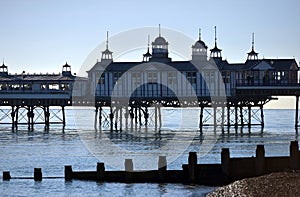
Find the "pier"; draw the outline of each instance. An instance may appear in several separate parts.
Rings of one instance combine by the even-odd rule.
[[[295,59],[278,59],[265,58],[259,59],[254,47],[254,33],[252,37],[252,49],[247,55],[246,61],[242,63],[230,63],[222,58],[221,50],[217,46],[216,42],[208,57],[208,48],[200,36],[198,40],[192,46],[191,60],[181,61],[174,61],[169,57],[168,42],[161,34],[152,42],[152,53],[150,53],[150,40],[148,40],[147,53],[143,54],[142,61],[130,62],[114,62],[112,56],[113,52],[109,50],[107,33],[106,49],[102,53],[102,57],[87,71],[88,77],[79,77],[71,73],[71,66],[66,63],[62,68],[62,72],[58,74],[29,74],[24,72],[20,74],[8,74],[8,68],[4,63],[0,68],[0,124],[11,124],[13,129],[22,124],[26,124],[31,129],[37,124],[44,124],[46,128],[51,124],[66,124],[65,110],[66,106],[95,106],[94,125],[96,129],[104,127],[119,131],[140,127],[152,127],[159,130],[162,124],[162,108],[192,108],[200,110],[196,119],[199,123],[199,129],[201,133],[204,126],[210,126],[215,129],[219,127],[223,131],[232,127],[251,127],[257,125],[263,128],[265,124],[263,108],[268,102],[276,100],[278,96],[291,96],[296,98],[295,109],[295,129],[299,127],[299,107],[300,85],[298,76],[299,72],[299,67]]]
[[[50,124],[62,124],[64,127],[66,123],[65,106],[73,106],[72,99],[72,95],[77,93],[73,88],[75,79],[83,83],[84,83],[86,79],[72,75],[70,65],[66,64],[62,66],[62,72],[58,74],[27,74],[24,72],[21,74],[8,74],[8,68],[4,63],[0,68],[0,116],[1,114],[0,124],[12,124],[12,129],[16,129],[19,125],[26,124],[30,130],[34,127],[34,124],[44,124],[47,129]]]

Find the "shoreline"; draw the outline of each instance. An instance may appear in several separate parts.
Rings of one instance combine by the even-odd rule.
[[[290,172],[279,172],[271,173],[266,175],[239,180],[225,186],[218,187],[217,189],[207,194],[207,197],[232,196],[300,196],[300,171],[292,171]]]

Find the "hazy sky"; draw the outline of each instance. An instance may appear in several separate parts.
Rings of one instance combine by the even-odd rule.
[[[223,51],[223,56],[230,62],[244,62],[246,58],[246,53],[250,51],[251,45],[251,33],[255,31],[255,48],[261,58],[296,58],[297,62],[300,61],[300,0],[254,0],[250,1],[234,0],[216,0],[212,1],[192,0],[183,1],[175,0],[171,1],[161,0],[144,1],[138,0],[84,0],[0,0],[0,59],[5,58],[5,64],[9,66],[9,72],[13,73],[28,72],[60,72],[63,64],[67,61],[71,64],[73,73],[79,69],[87,56],[95,47],[105,40],[107,29],[111,35],[115,35],[126,30],[148,26],[156,26],[160,23],[163,27],[179,31],[196,40],[198,36],[198,28],[202,28],[202,38],[210,49],[214,46],[214,25],[218,27],[218,45]]]

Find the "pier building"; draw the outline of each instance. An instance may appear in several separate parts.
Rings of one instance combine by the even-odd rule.
[[[128,126],[128,122],[142,125],[148,123],[149,113],[149,108],[154,108],[154,121],[158,128],[161,121],[160,107],[196,107],[200,109],[199,120],[200,131],[204,125],[222,126],[244,126],[259,125],[264,126],[263,106],[272,99],[277,99],[273,96],[295,96],[297,101],[296,108],[298,109],[299,88],[298,74],[299,68],[295,58],[279,59],[259,58],[254,46],[254,34],[252,34],[252,45],[246,60],[242,63],[231,63],[222,57],[222,51],[217,45],[217,35],[215,26],[215,41],[214,46],[210,51],[201,37],[201,31],[199,37],[191,47],[191,59],[187,61],[173,61],[168,52],[169,44],[159,28],[159,34],[152,43],[152,52],[150,52],[150,44],[148,40],[148,48],[141,61],[131,62],[114,62],[112,56],[113,52],[109,50],[107,37],[106,49],[102,53],[102,58],[88,71],[90,92],[95,98],[96,115],[101,125],[104,116],[115,129],[122,129],[122,125]],[[104,106],[110,108],[109,114],[102,114]],[[296,127],[298,124],[298,110],[296,111]],[[208,119],[212,120],[209,124]]]
[[[20,74],[12,74],[8,73],[8,67],[4,63],[0,67],[0,100],[1,124],[12,124],[12,128],[16,127],[20,124],[28,124],[28,128],[33,128],[33,124],[45,124],[46,128],[51,123],[57,123],[65,125],[65,106],[72,106],[72,97],[80,99],[85,96],[85,90],[87,82],[87,78],[77,77],[71,73],[71,66],[66,63],[66,64],[62,66],[62,72],[57,74],[29,74],[24,71]],[[56,110],[52,110],[53,106]]]

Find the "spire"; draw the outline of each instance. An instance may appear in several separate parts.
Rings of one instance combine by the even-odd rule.
[[[159,37],[161,37],[161,25],[159,23]]]
[[[215,48],[217,45],[217,41],[216,30],[216,26],[214,26],[215,32]]]
[[[147,53],[143,54],[143,61],[149,61],[149,58],[153,57],[152,56],[150,52],[149,53],[150,43],[150,35],[148,35],[148,40],[147,49]]]
[[[254,31],[252,34],[252,49],[254,52]]]
[[[210,57],[213,58],[222,58],[221,53],[222,50],[217,47],[217,33],[216,26],[214,26],[214,30],[215,38],[214,37],[215,41],[215,45],[214,48],[210,50],[211,52],[211,53]]]
[[[201,40],[201,28],[199,28],[199,40]]]
[[[150,35],[148,35],[148,51],[149,53],[150,41]]]
[[[8,68],[5,64],[4,61],[4,57],[3,59],[3,63],[1,67],[0,65],[0,76],[7,76],[8,74]]]
[[[106,48],[108,51],[108,32],[107,30],[106,43]]]
[[[259,53],[255,52],[254,47],[254,31],[252,34],[252,49],[248,54],[247,60],[257,60],[258,58],[258,54]]]
[[[101,62],[103,60],[107,60],[111,61],[112,59],[112,53],[108,48],[108,32],[107,30],[106,39],[106,47],[105,51],[102,51],[102,55]]]

